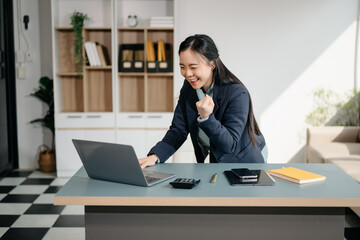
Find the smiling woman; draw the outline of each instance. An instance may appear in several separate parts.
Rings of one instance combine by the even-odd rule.
[[[194,89],[198,89],[202,87],[206,91],[209,89],[213,81],[213,71],[215,67],[215,61],[210,62],[203,57],[198,53],[188,48],[180,53],[180,67],[181,73],[185,78],[192,86]]]
[[[211,163],[223,162],[256,163],[263,163],[267,160],[262,156],[262,150],[265,150],[265,140],[254,117],[250,95],[243,83],[227,69],[220,59],[216,45],[208,35],[194,35],[187,38],[180,44],[179,51],[181,74],[185,79],[171,125],[164,138],[153,147],[146,158],[139,159],[141,166],[144,167],[164,162],[182,145],[190,133],[196,157],[198,163],[203,163],[209,153]]]

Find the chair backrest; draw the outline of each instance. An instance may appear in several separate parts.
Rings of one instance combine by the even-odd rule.
[[[267,163],[268,155],[268,149],[266,143],[265,145],[261,151],[262,156],[263,154],[264,162]]]

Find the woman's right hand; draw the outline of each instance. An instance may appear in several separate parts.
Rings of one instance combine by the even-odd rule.
[[[155,165],[158,159],[158,156],[155,154],[149,156],[144,158],[140,158],[139,161],[142,169],[143,168],[150,166]]]

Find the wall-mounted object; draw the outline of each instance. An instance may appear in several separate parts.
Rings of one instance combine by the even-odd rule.
[[[29,17],[28,15],[24,15],[23,20],[25,28],[26,31],[28,29]]]

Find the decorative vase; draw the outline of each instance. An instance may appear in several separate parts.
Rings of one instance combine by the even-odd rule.
[[[43,144],[44,145],[39,146],[38,150],[39,154],[39,158],[38,162],[40,167],[40,170],[43,172],[55,172],[56,170],[56,164],[55,149],[53,148],[50,149],[48,146]]]

